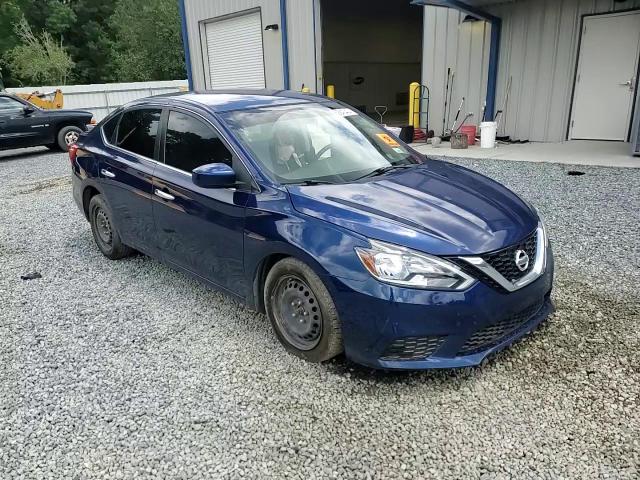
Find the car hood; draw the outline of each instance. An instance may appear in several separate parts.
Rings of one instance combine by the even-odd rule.
[[[461,255],[478,254],[496,250],[516,243],[535,229],[538,223],[537,214],[515,194],[499,183],[468,169],[445,162],[428,160],[424,165],[373,178],[369,181],[337,185],[300,186],[294,185],[287,186],[294,208],[300,212],[332,223],[371,238],[405,246],[436,255]]]

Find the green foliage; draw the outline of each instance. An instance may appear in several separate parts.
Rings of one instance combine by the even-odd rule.
[[[116,1],[74,0],[72,6],[77,19],[72,33],[65,36],[65,41],[72,57],[76,63],[75,73],[77,83],[107,83],[115,80],[116,76],[113,70],[112,43],[116,41],[114,33],[110,26],[110,20],[116,5]]]
[[[64,37],[76,23],[76,14],[69,4],[69,3],[55,0],[48,2],[48,14],[45,20],[45,30],[57,37],[58,36]]]
[[[64,48],[54,40],[47,31],[37,36],[33,31],[24,16],[15,27],[15,33],[21,43],[12,49],[4,56],[14,75],[26,82],[34,84],[48,84],[52,85],[65,84],[70,74],[74,63]]]
[[[32,74],[37,70],[39,78],[52,75],[53,70],[59,72],[55,67],[46,68],[42,61],[47,45],[54,61],[59,61],[58,54],[65,50],[75,66],[65,74],[73,73],[74,83],[102,83],[114,81],[142,81],[186,78],[177,0],[0,0],[0,63],[5,86],[10,87],[34,82],[33,77],[25,76],[27,70]],[[38,57],[33,56],[34,44],[27,44],[15,34],[15,28],[24,16],[41,45],[35,50],[41,53]],[[39,63],[28,70],[26,64],[31,60],[17,57],[18,52],[36,57]],[[50,42],[43,42],[46,35]]]
[[[166,80],[184,78],[186,75],[179,14],[177,0],[151,0],[144,2],[137,0],[118,0],[110,22],[116,36],[113,45],[113,59],[118,81]]]

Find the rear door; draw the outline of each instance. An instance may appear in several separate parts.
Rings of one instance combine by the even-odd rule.
[[[162,111],[160,107],[134,107],[123,112],[120,116],[113,119],[116,125],[109,123],[103,127],[102,135],[107,147],[99,156],[99,180],[114,217],[113,221],[125,244],[147,253],[152,253],[156,246],[154,225],[151,206],[152,180],[159,140],[158,133]]]
[[[24,103],[9,96],[0,96],[0,148],[18,148],[48,144],[53,142],[49,120],[49,116],[46,112],[30,104]],[[33,109],[33,112],[27,114],[24,110],[25,106]]]
[[[200,116],[181,109],[171,109],[166,112],[166,124],[160,157],[163,163],[155,169],[153,187],[153,209],[159,246],[165,261],[192,272],[232,292],[244,297],[246,293],[243,271],[243,244],[244,212],[249,192],[234,188],[220,188],[204,189],[192,184],[191,171],[199,166],[212,163],[225,163],[233,167],[240,178],[246,178],[247,174],[239,160],[209,121]]]

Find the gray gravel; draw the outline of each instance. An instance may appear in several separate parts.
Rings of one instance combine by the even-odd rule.
[[[640,312],[640,171],[582,167],[584,177],[568,177],[567,166],[494,161],[458,161],[499,179],[536,204],[547,221],[557,257],[556,314],[532,336],[478,368],[452,372],[383,373],[354,366],[342,358],[325,365],[311,365],[283,352],[264,317],[142,255],[114,263],[98,254],[88,226],[71,200],[68,161],[64,154],[0,152],[0,478],[56,479],[267,478],[638,478],[640,474]],[[21,274],[39,271],[43,278],[23,282]]]

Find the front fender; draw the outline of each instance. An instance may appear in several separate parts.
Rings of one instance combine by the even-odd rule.
[[[370,277],[354,251],[355,246],[368,246],[366,238],[355,233],[319,219],[302,214],[294,210],[285,193],[282,198],[274,199],[268,210],[251,207],[247,207],[244,240],[244,258],[245,270],[249,284],[254,284],[253,299],[249,299],[249,304],[260,305],[256,286],[260,292],[261,284],[255,282],[261,279],[261,270],[266,261],[276,255],[294,257],[308,265],[319,277],[333,276],[363,281]],[[330,282],[324,282],[328,289]]]

